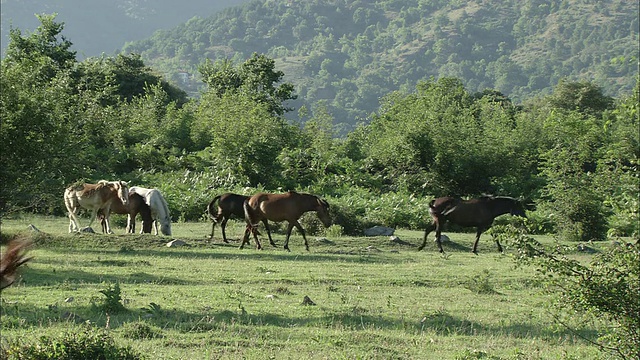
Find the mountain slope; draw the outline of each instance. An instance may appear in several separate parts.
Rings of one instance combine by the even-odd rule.
[[[146,62],[177,81],[176,72],[192,74],[190,79],[183,78],[183,86],[193,94],[198,93],[197,66],[206,59],[232,58],[241,62],[253,52],[264,53],[277,60],[278,66],[295,85],[301,99],[294,106],[325,101],[338,121],[353,124],[376,109],[381,96],[398,89],[411,90],[419,79],[448,76],[461,78],[470,91],[481,91],[487,88],[495,89],[518,101],[548,92],[561,78],[595,81],[608,95],[617,96],[628,93],[633,88],[638,71],[638,4],[636,0],[616,0],[604,2],[581,0],[498,0],[454,1],[383,0],[373,1],[318,0],[255,0],[241,6],[227,9],[210,17],[193,19],[173,29],[160,32],[143,41],[128,44],[123,51],[141,53]]]

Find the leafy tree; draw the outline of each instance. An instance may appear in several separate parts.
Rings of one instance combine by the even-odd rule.
[[[56,67],[61,69],[72,66],[76,62],[75,58],[76,52],[70,50],[72,43],[60,35],[64,27],[64,23],[55,23],[56,14],[51,15],[36,15],[41,24],[34,33],[23,37],[19,29],[11,29],[9,34],[10,42],[7,48],[6,60],[10,62],[22,62],[27,60],[36,61],[43,56],[52,60]]]
[[[599,115],[604,111],[613,107],[613,98],[604,95],[602,89],[591,82],[570,82],[564,79],[562,79],[555,88],[553,93],[550,97],[550,103],[553,108],[566,110],[568,111],[575,110],[585,114],[594,115]]]
[[[260,184],[273,188],[280,186],[279,168],[276,159],[281,150],[289,147],[296,142],[291,140],[295,134],[294,128],[286,124],[283,119],[272,114],[268,104],[258,103],[246,93],[235,93],[227,92],[221,98],[212,93],[203,95],[196,113],[192,130],[192,135],[194,143],[199,145],[208,144],[206,150],[210,152],[217,161],[224,163],[238,175],[249,179],[249,185],[254,186]]]
[[[208,59],[204,64],[200,65],[199,70],[205,83],[213,93],[220,97],[228,92],[235,93],[245,92],[253,101],[267,105],[269,110],[272,114],[280,116],[286,112],[292,110],[284,105],[285,101],[296,99],[293,85],[289,83],[277,84],[283,80],[284,72],[275,70],[275,61],[262,54],[253,53],[251,57],[235,68],[230,60],[224,60],[213,63]]]

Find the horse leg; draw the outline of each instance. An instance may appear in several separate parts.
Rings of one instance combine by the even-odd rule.
[[[104,220],[106,224],[106,229],[108,234],[114,234],[110,227],[110,223],[109,219],[110,213],[110,209],[106,208],[104,211]]]
[[[258,238],[257,236],[258,232],[257,226],[253,227],[252,225],[251,231],[253,235],[254,239],[256,243],[256,248],[257,250],[261,250],[262,248],[261,243]]]
[[[73,209],[75,210],[69,211],[69,217],[70,221],[69,228],[69,233],[76,232],[74,231],[79,231],[79,225],[78,220],[75,214],[75,213],[77,210],[78,209]]]
[[[425,230],[425,232],[422,245],[419,246],[418,251],[422,250],[426,245],[427,239],[429,233],[434,230],[435,226],[435,225],[433,222],[432,224],[428,226]]]
[[[97,215],[98,209],[94,209],[93,211],[92,209],[92,215],[89,223],[87,227],[91,227],[92,224],[95,218],[97,218]],[[105,211],[105,215],[106,217],[106,213]]]
[[[244,248],[244,245],[249,243],[249,233],[251,230],[251,225],[249,224],[247,224],[243,237],[242,242],[239,248],[242,249]]]
[[[476,238],[473,247],[472,252],[477,255],[477,248],[481,234],[488,228],[484,227],[478,227],[477,229]],[[501,249],[501,246],[500,247]]]
[[[436,242],[440,253],[444,253],[444,251],[442,247],[441,239],[441,231],[445,221],[440,221],[440,219],[439,219],[435,221],[436,238]]]
[[[158,231],[158,220],[156,219],[154,219],[152,223],[152,225],[155,230],[155,235],[157,236],[159,234]]]
[[[292,229],[294,226],[290,221],[287,230],[285,242],[284,247],[285,250],[290,251],[288,244]]]
[[[309,251],[309,247],[307,239],[305,233],[305,231],[299,223],[299,222],[296,221],[294,224],[295,226],[303,236],[305,246],[307,251]]]
[[[498,237],[494,236],[496,244],[498,248],[499,252],[503,253],[503,249],[499,241]]]
[[[137,214],[135,213],[129,213],[127,216],[127,222],[126,233],[135,233],[135,218]]]
[[[228,217],[224,217],[221,223],[222,234],[223,236],[223,240],[225,243],[229,243],[226,236],[226,225],[229,219]],[[213,232],[212,233],[213,235]]]
[[[273,247],[275,247],[277,246],[273,240],[271,235],[270,228],[268,224],[268,220],[266,219],[264,219],[262,220],[267,232],[270,243]]]

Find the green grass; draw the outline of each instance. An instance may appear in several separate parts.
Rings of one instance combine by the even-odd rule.
[[[200,359],[204,358],[289,359],[592,359],[599,358],[598,350],[570,331],[556,326],[549,314],[550,299],[542,293],[529,268],[515,268],[509,255],[498,254],[490,235],[483,236],[477,256],[470,253],[474,234],[449,233],[453,243],[445,244],[446,256],[440,256],[431,240],[424,251],[416,251],[422,237],[422,231],[399,230],[395,233],[407,244],[395,244],[386,237],[338,237],[323,241],[309,235],[310,251],[306,253],[301,237],[295,231],[290,242],[291,252],[283,251],[284,234],[273,234],[279,248],[272,248],[266,240],[265,250],[237,249],[244,224],[230,222],[226,233],[236,243],[222,244],[220,228],[216,228],[216,240],[209,241],[210,223],[177,223],[173,225],[174,236],[125,235],[122,226],[114,225],[115,235],[87,234],[67,234],[68,220],[64,218],[29,216],[2,220],[3,239],[21,233],[36,240],[30,254],[35,257],[22,271],[20,281],[2,292],[1,331],[3,344],[35,341],[42,335],[54,335],[88,326],[107,328],[118,344],[131,346],[151,359]],[[114,286],[119,285],[125,311],[108,314],[101,307],[107,297],[101,292]],[[172,239],[183,239],[189,246],[168,249],[164,244]],[[579,336],[596,337],[596,329],[580,328]],[[301,305],[306,295],[315,302],[315,306]],[[37,234],[27,229],[30,223],[42,232]],[[550,237],[536,237],[539,241],[550,242]],[[591,254],[576,255],[587,260]]]

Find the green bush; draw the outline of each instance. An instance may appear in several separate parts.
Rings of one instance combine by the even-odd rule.
[[[596,255],[589,264],[582,263],[567,256],[572,250],[556,244],[547,249],[534,239],[524,234],[522,230],[511,226],[493,228],[493,235],[503,239],[509,239],[508,243],[516,249],[515,260],[518,265],[533,265],[538,273],[538,278],[545,286],[546,291],[554,297],[558,314],[556,318],[562,326],[569,326],[560,321],[563,312],[572,317],[578,314],[582,314],[593,320],[592,326],[598,327],[601,335],[593,341],[602,351],[612,354],[615,358],[628,359],[640,359],[640,296],[640,248],[638,243],[614,243],[612,247]]]
[[[8,360],[16,359],[29,360],[83,360],[87,359],[104,360],[135,360],[144,358],[142,355],[135,352],[129,347],[121,347],[116,345],[112,337],[104,330],[99,330],[88,328],[83,331],[78,333],[70,332],[58,338],[43,336],[36,343],[26,344],[15,343],[10,345],[4,350],[4,354]]]
[[[122,326],[121,330],[125,338],[133,339],[137,340],[144,339],[150,339],[159,338],[163,337],[161,330],[146,323],[142,322],[135,322],[131,323],[127,323]]]

